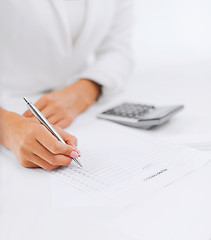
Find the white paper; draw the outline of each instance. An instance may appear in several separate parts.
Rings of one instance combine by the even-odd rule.
[[[203,168],[191,175],[176,182],[175,184],[156,193],[143,200],[141,203],[137,204],[122,212],[121,216],[111,221],[110,226],[115,229],[136,239],[152,240],[156,239],[169,240],[207,240],[211,239],[211,211],[210,204],[211,200],[210,185],[210,180],[211,164],[209,163]]]
[[[111,123],[105,123],[103,121],[75,133],[80,141],[79,147],[82,152],[81,162],[83,166],[82,169],[73,164],[68,167],[57,169],[53,173],[72,188],[89,197],[98,198],[109,200],[113,203],[116,201],[117,206],[121,203],[127,204],[131,203],[150,192],[154,191],[171,183],[189,173],[201,167],[211,159],[210,155],[205,154],[193,149],[173,144],[169,144],[153,138],[139,130],[128,128]]]
[[[191,143],[185,144],[186,146],[191,147],[198,150],[202,151],[206,151],[211,152],[211,142],[194,142],[196,143]]]

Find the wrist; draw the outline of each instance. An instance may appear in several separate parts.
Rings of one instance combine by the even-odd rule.
[[[94,82],[90,80],[86,79],[80,79],[74,84],[73,85],[77,93],[78,97],[80,100],[81,104],[82,104],[84,109],[82,111],[86,109],[88,107],[94,102],[96,101],[99,96],[101,92],[101,86]],[[72,86],[69,87],[72,88]]]
[[[92,99],[96,100],[99,96],[101,92],[101,86],[95,82],[91,80],[87,79],[79,79],[77,83],[87,89],[87,93],[91,93],[89,94]]]

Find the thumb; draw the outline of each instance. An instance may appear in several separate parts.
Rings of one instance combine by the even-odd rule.
[[[23,115],[24,117],[29,118],[33,116],[32,112],[29,110],[27,110]]]

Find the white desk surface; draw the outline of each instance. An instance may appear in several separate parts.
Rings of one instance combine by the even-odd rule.
[[[51,184],[49,175],[44,171],[36,169],[25,169],[18,164],[18,162],[2,153],[0,155],[0,240],[26,240],[49,239],[53,240],[60,239],[69,239],[80,240],[84,239],[101,240],[131,240],[133,238],[111,228],[107,225],[113,218],[118,216],[119,212],[113,209],[107,208],[69,208],[63,209],[52,207],[51,190]],[[78,118],[72,126],[73,130],[92,121],[97,121],[95,117],[97,113],[109,106],[125,100],[161,105],[166,104],[185,104],[185,110],[179,114],[164,126],[151,130],[150,134],[166,139],[177,142],[203,142],[211,141],[211,107],[210,109],[211,96],[210,92],[211,86],[211,69],[206,63],[201,65],[180,66],[165,70],[161,70],[156,72],[150,71],[143,71],[136,75],[135,79],[127,89],[125,93],[117,97],[105,105],[99,104],[92,107]],[[211,181],[211,163],[205,170],[201,170],[202,181],[206,180],[207,185],[204,185],[204,197],[211,195],[210,185]],[[188,188],[187,199],[191,193],[188,183],[181,186],[184,199],[186,192],[186,188]],[[200,184],[194,188],[191,188],[195,195],[198,190],[200,194],[202,190]],[[172,197],[168,196],[171,202],[178,201]],[[195,208],[200,208],[200,203],[196,203]],[[200,179],[200,171],[195,175]],[[210,205],[207,203],[208,212],[210,212]]]

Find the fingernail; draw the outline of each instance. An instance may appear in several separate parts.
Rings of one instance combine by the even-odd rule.
[[[74,151],[78,153],[80,157],[80,152],[78,148],[76,147],[74,147],[73,150]]]
[[[74,151],[73,150],[70,154],[70,157],[73,158],[78,158],[80,155],[78,152]]]
[[[78,147],[75,147],[76,151],[80,154],[81,154],[80,149],[79,151]]]

